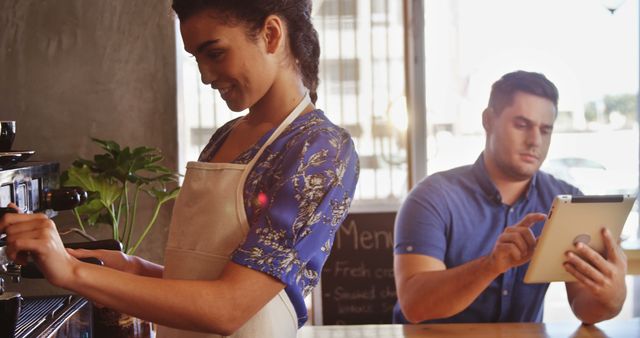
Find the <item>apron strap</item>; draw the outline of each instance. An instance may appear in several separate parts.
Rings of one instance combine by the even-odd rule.
[[[304,96],[297,106],[277,128],[252,159],[247,166],[246,172],[250,171],[254,164],[255,164],[266,149],[290,124],[294,121],[311,102],[308,92],[306,92]]]

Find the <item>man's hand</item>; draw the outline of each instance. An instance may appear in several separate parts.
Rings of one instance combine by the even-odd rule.
[[[503,233],[499,237],[489,257],[492,265],[499,273],[503,273],[509,269],[526,263],[531,259],[536,243],[536,239],[529,227],[537,223],[546,219],[546,215],[539,213],[532,213],[527,215],[516,225],[507,227]]]
[[[588,293],[587,297],[601,306],[598,312],[608,314],[603,320],[614,316],[619,312],[624,302],[626,295],[625,275],[627,270],[627,259],[619,244],[613,238],[609,230],[604,227],[602,234],[605,248],[604,257],[584,243],[576,243],[575,250],[566,253],[567,260],[564,264],[565,269],[578,280],[579,289],[581,293]],[[574,294],[579,298],[585,295]],[[591,323],[595,320],[587,320]]]

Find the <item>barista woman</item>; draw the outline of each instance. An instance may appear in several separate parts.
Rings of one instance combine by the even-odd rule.
[[[353,195],[358,176],[358,158],[349,134],[329,121],[322,111],[315,108],[319,51],[317,34],[310,21],[311,0],[174,0],[173,7],[178,16],[185,49],[195,56],[204,83],[217,90],[233,111],[249,109],[246,115],[231,121],[216,131],[197,162],[189,162],[183,186],[174,207],[164,266],[115,252],[65,251],[53,221],[42,215],[7,214],[0,222],[0,230],[7,233],[9,256],[20,264],[29,253],[51,283],[78,293],[97,303],[160,324],[159,337],[211,337],[194,331],[242,337],[292,337],[308,317],[303,299],[317,283],[321,269],[330,251],[335,233],[345,216]],[[106,267],[82,263],[76,257],[96,256],[105,262]]]

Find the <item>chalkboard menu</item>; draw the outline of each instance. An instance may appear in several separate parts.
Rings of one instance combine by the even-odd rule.
[[[396,301],[396,296],[393,272],[393,226],[396,212],[376,213],[350,214],[337,232],[331,254],[328,259],[323,269],[321,277],[322,311],[322,324],[327,325],[374,324],[391,323],[393,307]]]

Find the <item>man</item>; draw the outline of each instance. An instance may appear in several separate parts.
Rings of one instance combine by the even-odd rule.
[[[542,74],[519,71],[505,75],[493,85],[488,106],[483,113],[483,126],[486,132],[485,149],[474,164],[434,174],[421,181],[410,193],[396,218],[394,268],[398,298],[394,313],[394,322],[542,322],[544,296],[549,284],[523,284],[523,278],[552,200],[558,194],[581,194],[578,189],[539,170],[549,148],[554,121],[557,114],[558,89]],[[606,249],[604,257],[584,244],[579,244],[566,255],[565,269],[579,281],[566,283],[567,295],[574,314],[585,323],[593,323],[611,318],[619,313],[626,295],[625,277],[627,260],[616,241],[606,229],[602,233]]]

